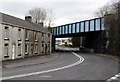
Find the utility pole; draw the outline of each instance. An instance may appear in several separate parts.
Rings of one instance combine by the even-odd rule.
[[[80,37],[80,43],[79,50],[81,50],[82,44],[82,37]]]
[[[80,45],[82,48],[82,37],[80,37]]]
[[[118,3],[118,12],[117,10],[118,14],[117,18],[118,16],[117,23],[117,33],[118,35],[117,36],[117,41],[118,45],[117,49],[118,47],[117,51],[118,57],[120,54],[120,53],[118,49],[120,48],[120,0]],[[120,57],[119,56],[119,58],[120,58]]]

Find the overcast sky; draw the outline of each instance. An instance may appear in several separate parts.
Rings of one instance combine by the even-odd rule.
[[[24,19],[25,16],[30,9],[37,7],[49,9],[52,9],[53,10],[55,19],[54,20],[54,26],[57,26],[69,23],[80,21],[93,18],[97,17],[95,15],[95,13],[96,11],[108,2],[111,0],[0,0],[0,12],[2,12],[16,17]]]

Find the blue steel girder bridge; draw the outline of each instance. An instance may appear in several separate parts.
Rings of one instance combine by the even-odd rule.
[[[104,18],[94,18],[96,19],[86,20],[82,21],[68,24],[55,27],[52,29],[53,37],[53,41],[56,41],[55,40],[55,38],[71,37],[77,37],[75,36],[80,37],[86,37],[85,42],[85,46],[83,47],[93,49],[96,51],[94,52],[101,52],[102,50],[103,42],[103,38],[104,22]],[[53,44],[54,46],[53,47],[56,45],[54,44]],[[55,42],[52,42],[54,43],[55,43]]]

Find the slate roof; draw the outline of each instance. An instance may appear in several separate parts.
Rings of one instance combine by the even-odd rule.
[[[28,29],[32,30],[39,31],[46,33],[50,33],[47,29],[43,28],[40,24],[33,23],[19,18],[5,14],[0,12],[0,22],[6,24],[19,27]],[[1,19],[1,17],[2,17],[2,18]]]

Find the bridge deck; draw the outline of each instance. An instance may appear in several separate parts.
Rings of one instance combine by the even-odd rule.
[[[100,31],[104,30],[104,18],[94,18],[96,19],[87,20],[73,23],[68,24],[55,27],[52,29],[52,32],[54,36],[58,36],[72,34],[78,33],[91,32]]]

